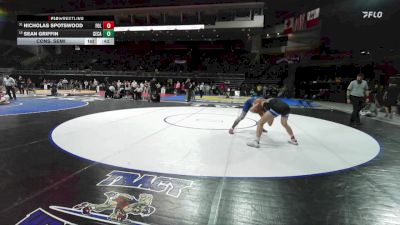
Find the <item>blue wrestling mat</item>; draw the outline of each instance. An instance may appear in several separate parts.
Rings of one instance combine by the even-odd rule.
[[[217,96],[206,96],[202,99],[198,96],[196,96],[196,99],[192,102],[207,103],[230,103],[242,105],[248,98],[245,98],[241,97],[240,99],[219,97]],[[315,103],[311,101],[307,100],[308,101],[296,99],[283,98],[281,99],[285,102],[290,106],[305,107],[316,107],[319,106]],[[169,96],[161,97],[161,100],[166,101],[174,101],[183,102],[186,100],[184,95],[180,95],[178,96]],[[212,98],[212,100],[209,99]]]
[[[56,99],[50,99],[28,98],[20,98],[9,103],[11,104],[4,105],[0,105],[0,116],[13,115],[25,114],[36,113],[46,112],[57,111],[76,108],[85,106],[89,103],[85,102],[72,100]]]

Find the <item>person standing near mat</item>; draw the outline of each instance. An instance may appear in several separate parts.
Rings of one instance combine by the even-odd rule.
[[[16,98],[15,87],[16,83],[14,79],[8,75],[6,75],[3,81],[4,84],[6,88],[6,92],[10,99],[11,101],[12,99],[16,100]],[[12,91],[12,96],[11,94]]]
[[[385,115],[386,119],[388,117],[391,119],[394,117],[397,111],[397,103],[399,99],[400,95],[400,88],[394,82],[390,82],[388,87],[385,93],[383,98],[385,107]]]
[[[21,77],[23,76],[19,76],[17,83],[18,88],[21,95],[25,94],[24,93],[25,87],[25,80]]]
[[[248,112],[253,106],[254,105],[256,105],[260,103],[265,99],[262,98],[254,97],[247,99],[243,106],[242,111],[240,115],[234,122],[232,126],[229,130],[230,135],[231,134],[234,134],[234,130],[237,125],[245,118]],[[259,110],[260,109],[256,107],[250,112],[257,113],[262,117],[264,113],[263,111]],[[263,131],[266,132],[266,130]]]
[[[268,99],[253,105],[250,111],[256,111],[259,107],[264,114],[258,122],[257,124],[256,139],[252,141],[247,143],[248,146],[256,148],[259,148],[260,144],[260,139],[263,132],[263,127],[266,122],[270,126],[272,126],[273,122],[276,117],[281,116],[281,124],[286,130],[290,137],[289,143],[296,145],[298,145],[298,143],[291,128],[288,123],[288,119],[290,111],[290,106],[279,98],[270,98]]]
[[[192,96],[192,89],[193,91],[192,84],[192,83],[190,79],[188,78],[184,84],[184,86],[186,93],[186,102],[190,102],[192,97],[191,94]]]
[[[356,80],[353,80],[349,85],[347,89],[347,103],[353,105],[353,110],[350,121],[350,125],[361,125],[360,118],[360,112],[364,103],[364,101],[369,102],[369,98],[365,98],[370,94],[368,92],[369,88],[367,83],[364,79],[363,81],[364,75],[360,72],[357,76]]]

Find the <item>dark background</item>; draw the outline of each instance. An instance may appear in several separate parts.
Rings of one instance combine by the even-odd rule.
[[[347,50],[372,49],[391,49],[398,52],[399,46],[400,33],[396,30],[399,25],[400,17],[400,6],[398,1],[394,0],[343,0],[339,1],[327,0],[309,0],[305,1],[291,0],[283,0],[279,1],[265,0],[265,26],[270,27],[282,23],[285,17],[298,14],[319,7],[321,8],[320,14],[322,22],[322,27],[321,36],[328,37],[332,48]],[[238,2],[245,2],[243,1],[213,1],[207,0],[197,1],[179,0],[181,1],[153,0],[149,1],[125,0],[77,0],[57,1],[37,0],[33,1],[13,0],[4,0],[0,2],[0,19],[1,39],[15,40],[15,22],[17,14],[26,14],[63,12],[115,8],[140,7],[162,6],[196,4]],[[363,19],[362,11],[382,11],[384,16],[380,19]]]

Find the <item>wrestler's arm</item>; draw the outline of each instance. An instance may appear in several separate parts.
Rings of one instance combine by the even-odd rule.
[[[257,110],[258,104],[259,103],[255,104],[250,108],[250,112],[254,113],[258,113],[256,112]]]
[[[266,100],[260,100],[262,101],[256,100],[256,102],[254,102],[252,107],[250,108],[250,112],[255,113],[261,114],[259,113],[261,113],[259,109],[260,105],[261,107],[262,105],[265,101]]]

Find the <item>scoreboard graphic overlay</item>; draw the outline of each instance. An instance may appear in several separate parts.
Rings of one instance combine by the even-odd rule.
[[[114,45],[114,27],[115,25],[113,16],[42,16],[18,15],[17,18],[18,22],[17,23],[18,30],[17,31],[17,44],[20,45]]]

